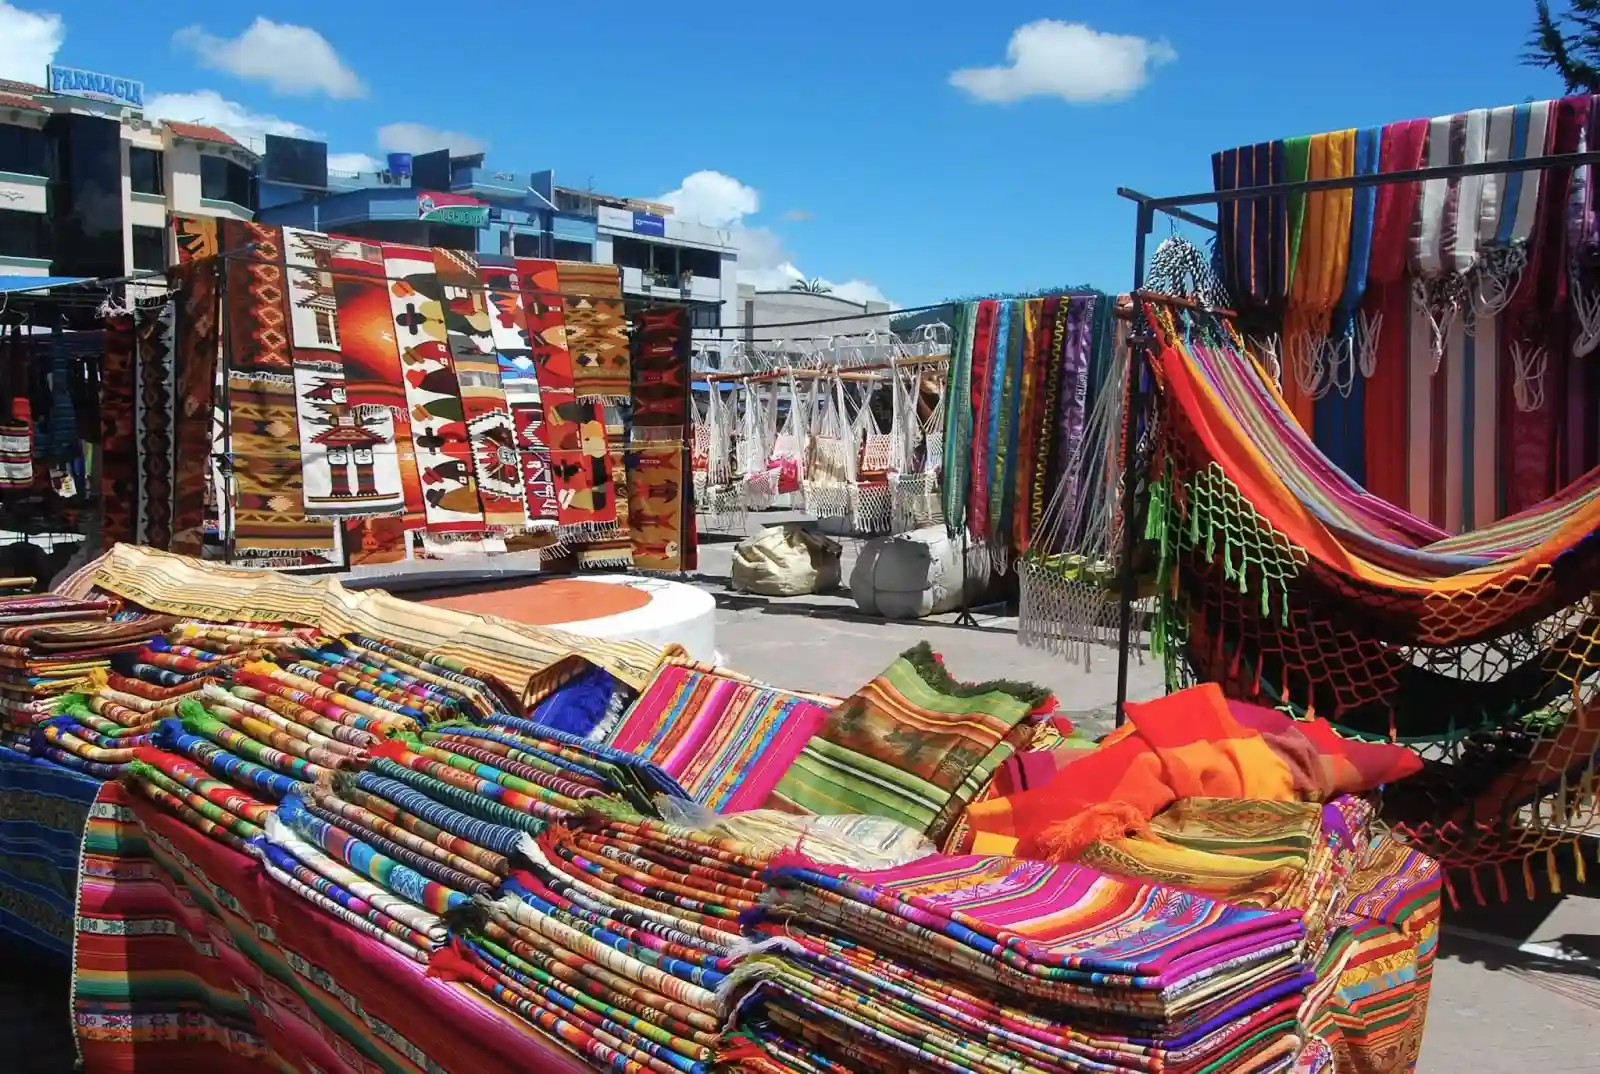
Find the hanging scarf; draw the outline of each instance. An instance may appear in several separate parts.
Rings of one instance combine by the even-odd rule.
[[[973,427],[971,441],[971,465],[966,490],[968,531],[973,537],[981,539],[988,531],[988,479],[992,456],[989,452],[989,396],[995,356],[997,321],[1002,320],[999,304],[991,299],[979,303],[976,320],[969,395],[973,418]]]
[[[1291,194],[1286,198],[1288,238],[1288,255],[1285,288],[1287,292],[1292,292],[1304,229],[1306,195],[1302,192]],[[1284,140],[1285,181],[1289,183],[1304,182],[1308,176],[1311,136],[1301,136]]]
[[[1389,503],[1404,506],[1408,503],[1408,467],[1407,463],[1409,322],[1411,301],[1405,281],[1415,207],[1420,192],[1417,183],[1392,183],[1376,189],[1368,271],[1368,287],[1362,309],[1366,334],[1372,336],[1369,383],[1365,384],[1364,425],[1366,488]],[[1386,125],[1381,134],[1379,170],[1386,173],[1418,169],[1425,147],[1428,120],[1414,120]]]
[[[1595,217],[1591,210],[1594,176],[1590,167],[1573,168],[1567,211],[1567,247],[1564,262],[1569,267],[1568,288],[1573,305],[1569,306],[1570,344],[1561,350],[1567,370],[1566,387],[1562,394],[1565,405],[1565,432],[1558,473],[1558,484],[1564,486],[1579,478],[1594,465],[1594,431],[1591,401],[1594,395],[1592,351],[1596,312],[1592,312],[1596,279],[1593,267]],[[1592,97],[1584,97],[1578,107],[1583,117],[1582,130],[1576,151],[1593,149],[1595,111]]]
[[[1332,311],[1344,287],[1348,252],[1352,191],[1315,191],[1306,197],[1305,218],[1293,282],[1284,319],[1283,350],[1285,359],[1284,396],[1297,420],[1309,435],[1315,432],[1315,399],[1330,389],[1333,373],[1325,353]],[[1340,178],[1350,176],[1354,163],[1354,130],[1311,136],[1307,172],[1309,179]]]
[[[1513,514],[1532,506],[1554,493],[1558,482],[1557,413],[1565,378],[1564,356],[1567,343],[1565,216],[1571,170],[1559,169],[1541,173],[1524,171],[1519,196],[1519,216],[1528,199],[1533,176],[1541,175],[1533,195],[1536,201],[1527,242],[1527,260],[1521,282],[1500,320],[1500,390],[1502,421],[1509,443],[1502,443],[1501,485],[1505,514]],[[1527,147],[1527,157],[1575,152],[1586,122],[1587,97],[1572,97],[1544,104],[1548,116],[1542,145],[1537,142],[1539,105],[1532,108]]]
[[[952,321],[952,343],[945,390],[943,451],[940,479],[941,505],[948,535],[953,537],[966,524],[967,489],[971,474],[971,451],[973,416],[971,397],[973,342],[976,324],[977,303],[965,303],[956,307]]]
[[[1288,198],[1273,197],[1222,203],[1219,209],[1219,240],[1224,277],[1235,303],[1246,313],[1271,316],[1286,296],[1292,264]],[[1237,190],[1285,182],[1287,175],[1286,144],[1280,140],[1227,150],[1213,155],[1213,177],[1216,190]]]
[[[1331,389],[1317,401],[1314,422],[1321,434],[1319,440],[1328,458],[1358,484],[1365,484],[1363,414],[1365,385],[1360,366],[1360,351],[1357,338],[1357,316],[1365,291],[1369,267],[1377,188],[1369,187],[1351,191],[1349,235],[1343,285],[1330,322]],[[1379,165],[1380,131],[1374,127],[1354,132],[1352,175],[1375,175]]]
[[[1015,387],[1014,380],[1022,334],[1019,313],[1021,302],[1004,302],[997,311],[996,335],[987,404],[986,434],[987,452],[985,515],[987,525],[976,533],[994,548],[1003,547],[1004,539],[1006,477],[1010,463],[1008,448],[1014,410]]]
[[[1048,332],[1041,344],[1044,349],[1045,374],[1042,387],[1043,411],[1038,429],[1033,496],[1033,512],[1030,525],[1031,534],[1037,535],[1052,497],[1059,485],[1061,464],[1056,449],[1058,439],[1057,426],[1061,418],[1060,388],[1066,374],[1062,358],[1066,339],[1067,321],[1071,306],[1071,297],[1064,297],[1047,300]],[[1047,554],[1060,550],[1053,546],[1043,549]],[[1043,536],[1056,537],[1058,533],[1050,533]]]
[[[1020,407],[1016,438],[1017,452],[1014,473],[1012,534],[1016,551],[1021,554],[1030,547],[1034,524],[1036,504],[1035,491],[1040,485],[1039,433],[1047,406],[1043,387],[1047,377],[1049,350],[1053,335],[1054,312],[1059,306],[1060,298],[1046,298],[1024,302],[1027,342],[1019,397]]]

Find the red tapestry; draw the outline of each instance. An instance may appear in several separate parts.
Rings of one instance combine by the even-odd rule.
[[[121,314],[106,319],[102,365],[101,432],[103,459],[101,470],[101,494],[103,509],[102,534],[105,547],[136,540],[136,509],[139,477],[134,422],[134,325],[132,314]]]

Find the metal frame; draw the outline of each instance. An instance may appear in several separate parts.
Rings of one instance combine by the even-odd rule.
[[[1116,194],[1137,206],[1133,292],[1136,301],[1141,298],[1192,305],[1169,297],[1144,293],[1147,236],[1151,234],[1157,212],[1215,232],[1219,224],[1185,211],[1186,206],[1219,205],[1306,193],[1363,189],[1398,184],[1547,170],[1600,164],[1600,150],[1473,164],[1453,165],[1274,184],[1223,191],[1212,191],[1157,198],[1120,186]],[[1149,375],[1148,354],[1155,340],[1143,318],[1135,315],[1130,341],[1129,383],[1122,425],[1123,444],[1122,543],[1118,573],[1120,622],[1115,724],[1123,724],[1127,699],[1133,611],[1133,557],[1137,544],[1135,520],[1138,505],[1136,472],[1138,460],[1139,421],[1148,406]]]

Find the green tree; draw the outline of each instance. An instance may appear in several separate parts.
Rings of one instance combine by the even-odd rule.
[[[1522,61],[1526,65],[1558,73],[1562,77],[1567,93],[1600,93],[1600,0],[1569,0],[1566,13],[1560,16],[1554,15],[1548,0],[1535,0],[1536,20]]]
[[[790,284],[789,289],[804,292],[816,294],[828,294],[834,289],[820,278],[813,278],[808,280],[796,280]]]

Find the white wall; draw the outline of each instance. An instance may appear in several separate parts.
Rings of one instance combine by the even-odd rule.
[[[134,196],[131,183],[130,151],[135,148],[162,150],[164,146],[159,132],[151,128],[124,123],[122,127],[121,166],[121,193],[125,225],[123,239],[123,262],[126,272],[133,272],[133,257],[132,226],[158,227],[165,230],[167,226],[166,200],[157,201],[146,195]],[[168,242],[170,256],[172,240],[169,235]]]
[[[180,215],[211,215],[201,208],[200,152],[197,146],[191,144],[177,145],[173,144],[166,147],[165,156],[167,202],[171,212]]]
[[[42,177],[13,178],[0,174],[0,209],[37,213],[42,214],[48,212],[47,183]]]

